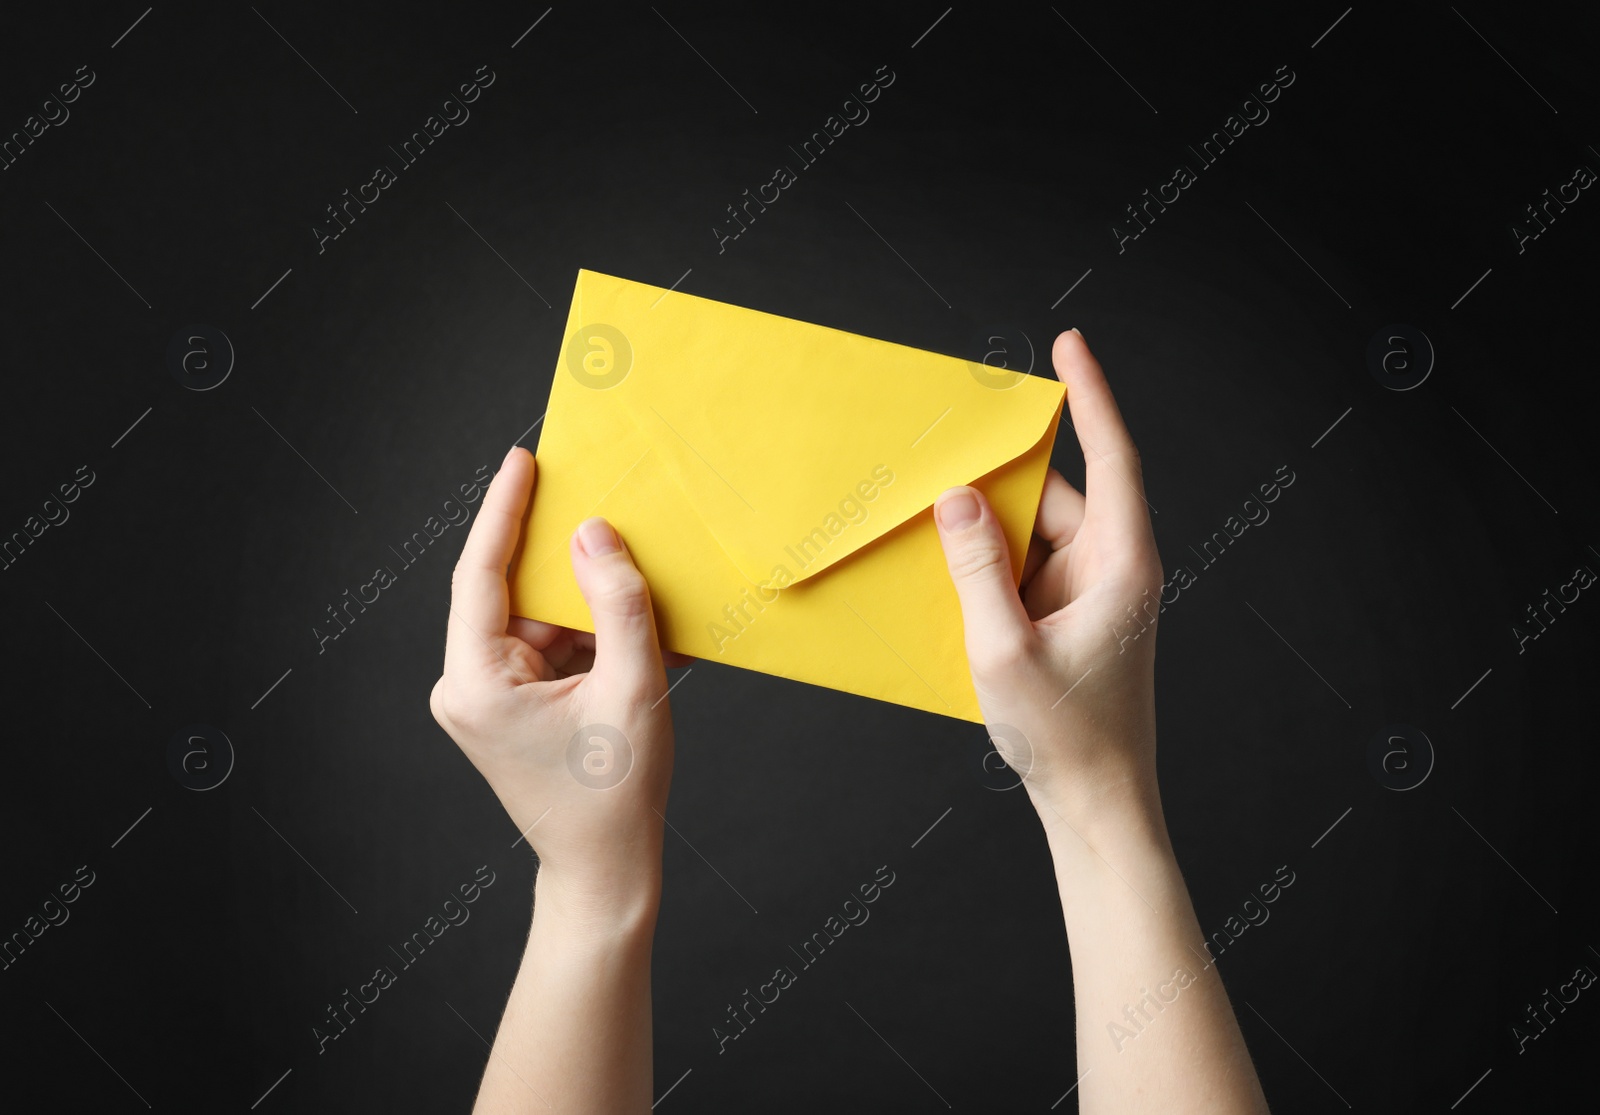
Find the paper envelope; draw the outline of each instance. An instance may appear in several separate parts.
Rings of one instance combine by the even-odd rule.
[[[568,539],[582,519],[602,515],[619,530],[649,584],[663,645],[684,654],[981,723],[964,648],[962,618],[932,517],[932,505],[943,490],[967,483],[984,492],[1002,522],[1019,580],[1064,399],[1063,384],[581,269],[536,453],[539,473],[522,541],[511,565],[511,611],[517,615],[592,632],[592,620],[572,574]]]

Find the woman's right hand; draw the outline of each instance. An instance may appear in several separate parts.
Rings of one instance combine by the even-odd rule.
[[[1080,494],[1055,469],[1048,472],[1020,586],[1013,583],[1007,543],[993,511],[979,491],[965,487],[948,490],[937,500],[935,516],[964,619],[965,643],[978,699],[996,749],[1018,773],[1048,828],[1058,818],[1076,829],[1091,828],[1109,814],[1160,816],[1155,775],[1154,650],[1163,574],[1144,497],[1140,459],[1100,367],[1076,329],[1058,335],[1051,354],[1085,458],[1086,493]]]

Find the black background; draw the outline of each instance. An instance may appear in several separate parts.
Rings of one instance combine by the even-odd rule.
[[[1520,255],[1510,224],[1581,165],[1600,170],[1593,84],[1594,15],[1478,5],[1384,9],[1296,6],[815,9],[562,6],[510,7],[162,4],[119,40],[143,6],[8,8],[0,33],[0,131],[10,134],[84,64],[96,80],[0,177],[0,274],[5,306],[2,535],[9,538],[84,464],[96,480],[1,576],[8,717],[0,932],[12,934],[83,864],[97,881],[1,975],[9,1092],[91,1110],[468,1110],[526,933],[534,862],[489,790],[430,717],[426,695],[440,667],[450,569],[465,532],[454,528],[340,638],[317,644],[325,610],[543,414],[575,270],[598,270],[977,360],[996,331],[1045,351],[1055,331],[1078,325],[1103,361],[1142,451],[1164,564],[1199,573],[1163,618],[1159,667],[1162,783],[1169,822],[1205,930],[1216,930],[1281,865],[1297,879],[1221,964],[1275,1111],[1535,1109],[1593,1092],[1583,1066],[1600,1024],[1600,989],[1587,991],[1519,1054],[1527,1004],[1600,957],[1590,898],[1594,593],[1518,649],[1525,608],[1600,558],[1591,492],[1595,198],[1589,190]],[[1072,987],[1042,830],[1021,794],[987,788],[980,727],[703,662],[672,693],[679,743],[654,981],[658,1110],[1048,1110],[1074,1082]],[[470,113],[320,255],[312,226],[484,64],[496,75]],[[1110,227],[1282,65],[1296,77],[1254,127],[1121,254]],[[712,226],[883,65],[896,75],[870,113],[721,254]],[[896,876],[871,912],[720,1054],[712,1028],[883,864]],[[483,864],[496,875],[471,912],[321,1053],[312,1028]],[[173,333],[199,323],[225,331],[237,353],[229,379],[202,393],[177,383],[165,356]],[[1423,386],[1395,392],[1368,368],[1368,340],[1394,322],[1424,330],[1438,354]],[[226,781],[197,793],[168,773],[168,740],[192,723],[221,728],[237,754]],[[1423,784],[1397,793],[1368,772],[1368,742],[1390,723],[1426,732],[1437,758]],[[1188,554],[1285,464],[1296,481],[1211,569]],[[1063,427],[1055,464],[1081,482],[1082,453]]]

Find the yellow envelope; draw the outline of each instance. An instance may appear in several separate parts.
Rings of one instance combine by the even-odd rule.
[[[964,648],[962,618],[932,517],[934,499],[949,487],[968,483],[985,493],[1003,524],[1019,579],[1066,390],[1059,381],[992,369],[963,360],[580,269],[538,447],[536,492],[510,577],[513,614],[592,632],[592,620],[572,575],[568,544],[578,522],[600,514],[620,530],[650,586],[662,642],[681,653],[981,723]]]

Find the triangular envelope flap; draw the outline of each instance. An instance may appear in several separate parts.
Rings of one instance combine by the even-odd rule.
[[[595,343],[606,351],[596,370],[621,369],[622,377],[599,388],[626,409],[669,468],[703,522],[741,572],[753,582],[797,581],[825,569],[926,509],[943,490],[985,476],[1039,443],[1061,407],[1065,387],[1053,380],[1030,376],[996,379],[955,358],[588,271],[580,271],[573,316],[579,323],[564,343],[562,362],[578,367]]]

